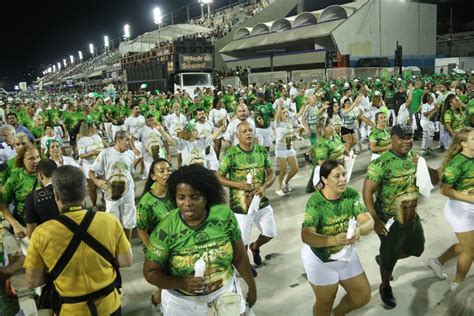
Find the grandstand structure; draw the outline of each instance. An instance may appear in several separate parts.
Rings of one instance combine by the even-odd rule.
[[[228,68],[251,68],[252,72],[301,71],[310,69],[318,79],[325,68],[336,66],[347,68],[356,67],[393,67],[397,44],[403,46],[403,66],[433,67],[435,62],[436,48],[436,5],[412,1],[378,0],[361,0],[341,5],[332,5],[318,11],[304,12],[288,17],[264,21],[248,26],[243,26],[234,31],[232,40],[219,50]],[[328,63],[328,57],[333,50],[337,55],[337,63]],[[346,77],[353,72],[348,70]]]
[[[180,70],[180,54],[194,55],[211,54],[214,60],[213,69],[201,69],[201,71],[223,71],[227,68],[218,50],[233,40],[235,30],[238,28],[287,15],[296,8],[302,12],[302,0],[259,0],[256,4],[240,2],[226,7],[221,8],[212,13],[212,18],[196,18],[188,20],[187,23],[174,24],[149,32],[140,35],[133,39],[121,42],[118,48],[94,57],[88,60],[48,74],[38,80],[39,87],[53,88],[84,86],[94,88],[105,83],[113,82],[120,86],[126,85],[129,90],[137,90],[141,83],[146,82],[150,88],[166,89],[170,87],[170,74]]]

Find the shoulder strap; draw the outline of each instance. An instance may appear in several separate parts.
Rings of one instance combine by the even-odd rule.
[[[72,239],[67,247],[51,271],[50,276],[51,280],[55,280],[61,273],[69,262],[72,257],[77,249],[81,241],[81,237],[77,234],[74,234]],[[80,226],[76,224],[81,229],[87,230],[91,223],[95,215],[95,213],[88,211],[81,222]],[[63,215],[56,219],[56,220],[63,224],[64,217],[71,221],[73,221],[66,216]]]
[[[87,228],[83,227],[82,223],[79,225],[69,218],[70,217],[62,216],[56,220],[59,221],[74,233],[74,237],[78,237],[79,240],[84,242],[91,247],[91,248],[105,259],[115,268],[118,266],[114,257],[106,247],[104,246],[92,236],[87,232]],[[87,211],[85,218],[88,217],[94,218],[95,212],[91,211]]]

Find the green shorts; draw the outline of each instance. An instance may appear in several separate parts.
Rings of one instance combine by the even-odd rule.
[[[391,227],[387,236],[379,236],[381,242],[379,252],[380,250],[380,265],[387,270],[393,269],[402,252],[407,255],[419,257],[423,253],[425,240],[424,235],[423,228],[421,224],[418,214],[411,224],[400,225],[396,220]]]
[[[317,134],[312,132],[310,135],[309,139],[310,141],[310,143],[312,146],[316,144],[317,138]]]

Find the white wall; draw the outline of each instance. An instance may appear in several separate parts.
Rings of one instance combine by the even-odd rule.
[[[436,52],[436,5],[425,4],[387,0],[370,0],[333,32],[334,38],[342,54],[350,54],[351,56],[378,57],[394,56],[397,40],[403,47],[403,56],[434,56]]]

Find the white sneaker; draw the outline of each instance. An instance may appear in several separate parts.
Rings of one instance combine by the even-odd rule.
[[[285,196],[286,194],[281,190],[276,190],[276,194],[280,196]]]
[[[443,270],[443,265],[440,263],[439,262],[437,258],[431,258],[428,263],[430,267],[433,271],[436,276],[437,277],[442,280],[448,279],[447,278],[446,272],[445,274]]]
[[[454,280],[451,284],[450,289],[451,291],[455,291],[459,284],[454,282]]]
[[[286,184],[286,188],[285,186],[287,192],[292,192],[293,190],[293,188],[288,185],[290,184]]]

